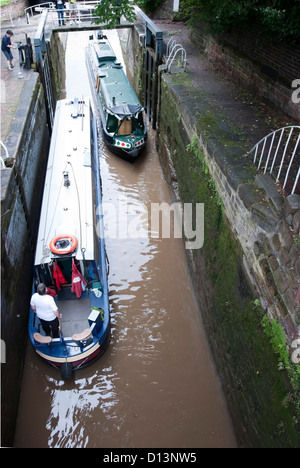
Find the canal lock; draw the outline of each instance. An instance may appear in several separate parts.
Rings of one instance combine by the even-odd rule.
[[[6,240],[3,267],[4,274],[3,279],[9,286],[5,299],[7,310],[10,310],[10,317],[7,317],[8,322],[16,322],[15,317],[20,318],[18,311],[23,308],[24,298],[30,299],[30,289],[29,282],[23,281],[23,275],[29,278],[32,261],[32,244],[34,240],[29,234],[29,212],[31,216],[30,226],[33,231],[37,224],[39,206],[33,202],[38,199],[38,193],[43,187],[35,182],[40,181],[45,165],[45,155],[49,141],[49,123],[51,116],[45,114],[45,107],[41,103],[44,92],[37,80],[36,86],[39,91],[37,100],[40,104],[35,110],[35,121],[40,123],[36,128],[34,145],[39,141],[39,145],[32,148],[33,154],[39,154],[40,165],[38,170],[31,172],[31,180],[24,176],[30,186],[34,186],[34,193],[29,195],[28,208],[26,204],[26,195],[28,191],[17,186],[18,177],[12,178],[9,193],[18,193],[16,200],[7,202],[7,212],[15,213],[8,221],[3,232]],[[245,356],[238,365],[240,370],[240,377],[234,377],[235,372],[228,368],[228,354],[233,358],[227,340],[229,335],[234,336],[234,340],[240,341],[243,348],[241,333],[244,323],[239,324],[233,334],[231,332],[233,324],[237,325],[236,319],[220,309],[220,314],[213,317],[206,315],[204,310],[204,321],[207,329],[212,339],[211,343],[214,350],[214,356],[220,369],[223,369],[223,378],[227,383],[229,404],[231,412],[240,420],[236,423],[239,428],[252,426],[249,422],[252,413],[256,410],[250,402],[245,404],[248,392],[253,392],[259,400],[262,406],[267,405],[263,392],[264,384],[259,388],[257,394],[257,375],[256,362],[247,362],[248,376],[255,375],[254,379],[250,378],[250,388],[244,389],[243,383],[247,373],[243,368]],[[239,247],[234,240],[229,226],[221,222],[221,213],[217,214],[216,229],[224,228],[225,234],[224,244],[231,250],[233,245],[235,252],[232,266],[237,273],[231,284],[234,290],[241,292],[235,307],[243,308],[247,302],[247,308],[254,299],[254,295],[245,278],[242,255]],[[18,327],[10,327],[14,330],[7,334],[7,348],[14,347],[16,354],[10,364],[16,371],[13,380],[18,381],[21,369],[19,357],[23,355],[27,323],[25,313]],[[51,42],[52,80],[52,86],[55,90],[54,95],[61,89],[64,78],[62,62],[64,57],[64,40],[58,35],[52,35]],[[165,169],[166,178],[170,181],[181,183],[183,189],[182,193],[188,193],[196,187],[185,187],[184,178],[180,172],[184,173],[184,161],[177,165],[177,180],[174,181],[174,172],[170,164],[170,145],[164,144],[165,136],[164,131],[161,127],[158,142],[162,164]],[[208,293],[211,286],[201,255],[189,261],[195,285],[203,284],[203,277],[209,289],[197,288],[197,293],[201,302],[206,304],[208,313],[212,308],[210,302],[212,296]],[[23,220],[20,225],[20,238],[27,239],[22,245],[22,251],[17,251],[13,241],[15,234],[12,227],[15,223],[17,213],[23,213]],[[181,127],[180,132],[183,154],[191,140],[191,135],[184,134]],[[13,258],[19,262],[23,257],[22,270],[16,276]],[[227,321],[228,328],[224,335],[217,333],[218,325]],[[12,381],[7,379],[7,388],[11,395],[15,395],[14,402],[18,397],[15,390],[11,389]],[[267,435],[268,429],[263,437],[270,438],[269,445],[276,439],[281,438],[276,434]],[[168,106],[174,103],[174,97],[171,92],[164,103]],[[247,340],[252,340],[256,333],[256,324],[252,323],[253,329]],[[250,445],[254,442],[242,436],[241,444]],[[257,419],[253,424],[253,434],[259,430]],[[178,121],[181,114],[175,104],[174,111]],[[295,444],[293,435],[287,437],[288,443]],[[136,39],[138,45],[140,33],[131,33]],[[8,409],[12,415],[15,411],[13,406]],[[268,356],[275,366],[274,356]],[[243,389],[241,396],[236,389]],[[23,336],[21,342],[18,336]],[[139,77],[139,84],[143,80]],[[34,162],[29,156],[28,160]],[[246,409],[246,415],[242,416]],[[176,142],[180,141],[177,136]],[[233,367],[237,364],[232,362]],[[261,337],[263,343],[265,338]]]

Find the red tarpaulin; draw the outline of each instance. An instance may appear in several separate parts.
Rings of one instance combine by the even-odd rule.
[[[61,270],[59,266],[55,263],[53,263],[53,278],[55,281],[58,291],[60,291],[61,287],[62,284],[66,284],[67,282],[67,281],[63,275]]]
[[[46,292],[46,294],[51,296],[53,297],[57,297],[57,294],[55,290],[51,288],[47,287]]]
[[[75,293],[78,299],[80,297],[84,289],[83,290],[82,283],[87,286],[87,284],[83,277],[79,272],[74,262],[73,261],[72,268],[72,285],[71,292]]]

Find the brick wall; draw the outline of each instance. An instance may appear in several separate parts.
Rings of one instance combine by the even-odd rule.
[[[220,40],[243,52],[248,59],[258,63],[263,73],[268,74],[272,77],[284,82],[289,86],[293,80],[300,77],[300,44],[283,45],[270,40],[262,36],[260,29],[256,23],[248,27],[246,31],[240,32],[233,31],[231,34],[224,34],[220,36]]]
[[[300,122],[300,105],[292,101],[292,82],[296,79],[300,79],[300,44],[283,45],[262,37],[257,25],[252,25],[245,31],[241,32],[233,31],[229,33],[216,36],[208,35],[205,24],[200,24],[199,28],[191,30],[191,38],[197,46],[222,73],[242,87],[246,87],[250,91],[262,96],[284,111],[288,116]]]

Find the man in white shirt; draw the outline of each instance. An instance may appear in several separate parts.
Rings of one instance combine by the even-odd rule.
[[[52,296],[46,294],[47,289],[44,283],[40,283],[37,288],[37,293],[34,293],[31,299],[30,305],[33,310],[37,315],[42,325],[44,331],[47,336],[51,336],[51,331],[53,338],[59,338],[59,318],[62,318],[62,314],[59,313],[57,306]]]

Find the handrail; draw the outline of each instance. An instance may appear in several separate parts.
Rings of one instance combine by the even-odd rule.
[[[181,44],[177,44],[175,40],[170,40],[168,43],[167,47],[167,51],[166,64],[168,72],[170,73],[171,67],[178,53],[181,52],[181,65],[184,70],[186,69],[186,52],[182,45]],[[171,41],[171,46],[170,44]]]
[[[163,32],[159,27],[159,26],[154,23],[147,15],[147,14],[142,11],[136,4],[134,7],[134,10],[136,14],[151,31],[154,35],[159,35],[157,36],[162,37]]]
[[[41,15],[45,9],[49,12],[57,13],[57,11],[53,2],[54,1],[48,1],[50,2],[45,2],[27,7],[24,11],[25,11],[25,16],[28,25],[30,22],[30,17],[33,17],[35,11]],[[85,0],[77,4],[78,6],[78,17],[83,17],[86,19],[95,19],[92,13],[94,7],[102,1],[100,0]],[[82,10],[86,10],[91,12],[86,14],[79,11]],[[67,9],[64,11],[69,12],[69,10]]]
[[[263,170],[264,175],[268,172],[275,178],[276,182],[282,184],[282,189],[289,194],[300,193],[300,188],[298,184],[300,176],[300,126],[295,125],[291,125],[276,130],[268,134],[257,143],[253,147],[245,156],[246,157],[254,153],[253,164],[257,165],[257,170]]]
[[[34,13],[34,12],[38,12],[41,14],[44,8],[49,9],[54,9],[54,3],[52,2],[46,2],[42,3],[34,5],[28,7],[24,10],[27,23],[28,25],[29,23],[29,19],[30,15],[32,17]]]
[[[4,148],[6,154],[5,159],[5,160],[9,158],[9,156],[7,148],[2,141],[0,141],[0,145]],[[4,161],[1,155],[0,158],[1,170],[6,168],[5,162]]]
[[[155,48],[154,46],[155,53],[155,57],[156,61],[160,61],[162,57],[163,53],[163,31],[137,6],[135,4],[134,9],[136,15],[143,23],[145,27],[145,47],[149,46],[152,47],[152,38],[155,37]]]
[[[4,21],[3,15],[7,15],[9,18],[10,24],[11,22],[11,27],[14,27],[13,19],[13,15],[11,11],[9,9],[8,11],[6,10],[5,12],[1,13],[1,20]]]

